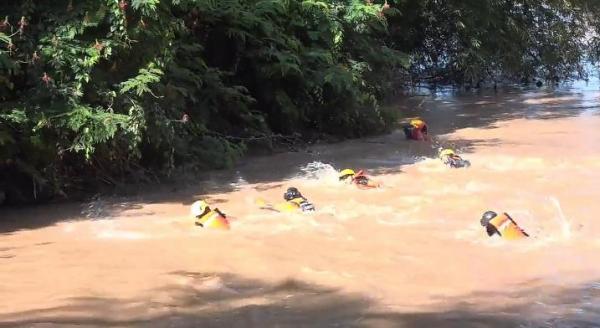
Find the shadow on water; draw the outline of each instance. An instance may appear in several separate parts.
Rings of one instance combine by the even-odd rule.
[[[531,327],[582,328],[599,326],[600,310],[593,306],[600,298],[600,290],[597,284],[592,283],[571,287],[562,287],[542,285],[522,289],[518,292],[497,293],[483,292],[447,299],[441,298],[438,303],[424,311],[404,311],[382,306],[364,296],[290,280],[275,284],[244,278],[229,274],[204,274],[193,272],[170,272],[170,276],[184,282],[153,290],[145,297],[134,299],[119,299],[92,297],[68,299],[63,306],[0,315],[0,327],[62,326],[80,325],[104,327],[113,326],[142,327],[386,327]]]
[[[0,209],[0,235],[7,234],[17,231],[41,228],[65,221],[84,220],[104,219],[123,212],[123,211],[143,208],[140,204],[132,201],[104,200],[101,198],[95,197],[87,203],[70,203],[50,204],[36,205],[25,208],[14,208]]]
[[[600,94],[593,89],[578,86],[584,91],[577,89],[545,89],[529,91],[515,90],[494,93],[490,90],[474,94],[455,94],[448,96],[409,97],[399,100],[394,107],[405,117],[421,116],[428,122],[432,136],[445,135],[464,128],[493,128],[497,122],[515,119],[555,119],[578,116],[586,112],[600,112],[598,101]],[[444,141],[435,140],[433,144],[407,141],[401,131],[395,131],[390,134],[347,141],[331,145],[315,145],[304,151],[280,154],[266,157],[249,157],[233,170],[210,172],[207,176],[207,180],[226,181],[232,185],[241,180],[250,184],[280,181],[297,176],[300,168],[313,161],[329,164],[338,169],[349,167],[367,169],[373,175],[385,173],[401,172],[401,167],[415,163],[425,157],[431,157],[437,155],[437,147],[442,146]],[[467,148],[483,140],[464,140],[460,142]],[[500,143],[498,138],[494,143]]]
[[[437,153],[437,147],[443,146],[444,141],[438,138],[433,144],[407,141],[400,130],[386,135],[346,141],[342,143],[314,145],[302,151],[244,158],[233,170],[208,171],[194,177],[180,176],[175,178],[175,183],[147,186],[139,186],[134,197],[107,197],[102,201],[93,200],[86,204],[45,205],[23,209],[0,209],[0,233],[47,226],[63,220],[94,218],[86,207],[97,205],[103,217],[108,217],[140,204],[167,202],[188,205],[203,195],[235,191],[248,184],[266,184],[279,182],[302,176],[301,169],[314,162],[330,165],[339,170],[344,168],[365,169],[372,175],[402,172],[402,166],[412,164],[426,157],[434,157]],[[406,117],[421,116],[428,122],[432,136],[444,135],[463,128],[493,128],[495,122],[519,118],[534,119],[553,119],[580,115],[585,112],[598,112],[597,94],[591,90],[577,91],[569,90],[506,91],[496,93],[489,91],[472,94],[460,94],[404,98],[393,106]],[[466,151],[477,145],[485,143],[489,145],[500,144],[498,139],[494,141],[472,140],[454,140],[451,146]],[[258,191],[285,187],[285,183],[278,186],[257,186]]]
[[[400,111],[407,116],[420,116],[430,123],[431,134],[438,135],[451,133],[458,129],[469,128],[493,128],[495,122],[517,119],[556,119],[577,116],[587,111],[598,111],[600,107],[596,99],[590,99],[583,93],[559,92],[549,93],[540,91],[535,93],[524,94],[511,92],[494,94],[485,93],[477,96],[469,95],[456,95],[451,98],[443,97],[412,98],[398,106]]]

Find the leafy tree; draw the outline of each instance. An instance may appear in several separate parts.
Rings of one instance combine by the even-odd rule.
[[[585,36],[587,29],[586,11],[577,1],[517,0],[449,1],[430,0],[417,2],[398,2],[397,9],[410,21],[394,20],[389,24],[398,25],[403,29],[392,28],[392,37],[398,47],[409,47],[412,54],[412,79],[462,84],[476,86],[481,82],[516,81],[530,81],[535,78],[550,80],[561,80],[570,78],[573,73],[584,74],[582,62],[585,58],[586,49]],[[421,29],[415,29],[413,25],[420,25]],[[580,1],[587,4],[592,2]]]
[[[217,168],[230,166],[245,152],[250,141],[269,147],[276,136],[309,136],[329,134],[350,137],[383,132],[393,127],[394,114],[383,110],[379,103],[402,83],[412,81],[444,82],[476,86],[482,81],[549,79],[566,79],[574,73],[583,73],[581,60],[598,58],[598,39],[588,31],[600,28],[596,6],[590,0],[502,0],[462,1],[420,0],[59,0],[53,1],[3,0],[0,9],[0,191],[6,192],[9,203],[40,199],[106,184],[117,185],[129,178],[171,174],[176,167]]]

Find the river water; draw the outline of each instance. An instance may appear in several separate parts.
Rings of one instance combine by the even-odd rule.
[[[248,159],[234,170],[207,173],[201,181],[171,189],[159,188],[129,198],[99,198],[85,204],[48,205],[0,212],[0,326],[45,327],[55,326],[258,327],[324,326],[355,327],[600,327],[600,222],[594,218],[600,211],[600,111],[598,85],[579,84],[554,90],[544,89],[461,94],[441,93],[406,98],[394,106],[406,116],[421,115],[430,125],[433,143],[405,141],[402,132],[330,145],[316,145],[305,151]],[[507,211],[532,237],[511,242],[487,236],[478,221],[485,210]],[[282,214],[257,209],[256,198],[279,201],[288,186],[298,187],[319,209],[315,214]],[[202,197],[234,218],[230,232],[214,231],[195,227],[188,213],[191,202]],[[337,182],[336,170],[348,167],[365,169],[384,186],[375,190],[361,190]],[[467,169],[447,169],[435,157],[438,147],[453,147],[473,165]]]

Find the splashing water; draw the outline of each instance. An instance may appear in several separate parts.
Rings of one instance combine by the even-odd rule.
[[[236,181],[233,182],[229,184],[234,190],[238,189],[242,189],[248,186],[248,181],[245,179],[244,178],[239,171],[236,171]]]
[[[299,168],[301,172],[295,177],[307,180],[313,180],[336,181],[337,175],[337,171],[331,164],[327,164],[319,161],[313,161]]]
[[[561,227],[562,234],[564,239],[570,239],[571,237],[571,223],[565,216],[559,201],[556,197],[550,195],[549,199],[554,206],[556,207],[558,215],[559,222]]]
[[[109,214],[106,207],[110,204],[107,201],[97,195],[85,205],[81,211],[82,215],[89,219],[101,219],[106,218]]]
[[[76,205],[71,217],[58,205],[28,209],[10,217],[18,228],[0,236],[0,281],[10,282],[0,287],[0,320],[20,320],[26,325],[52,323],[104,322],[107,311],[121,316],[106,324],[142,326],[228,326],[229,317],[255,327],[280,325],[325,326],[332,322],[341,326],[438,327],[499,327],[593,327],[600,319],[597,309],[600,302],[600,269],[597,264],[599,225],[592,215],[598,212],[600,146],[600,116],[577,117],[579,97],[560,98],[560,107],[545,108],[551,101],[525,102],[521,94],[447,98],[447,103],[427,99],[424,114],[437,146],[460,148],[473,165],[469,170],[451,169],[441,164],[430,144],[405,141],[401,133],[378,137],[379,143],[350,141],[334,145],[319,145],[320,155],[292,153],[253,159],[238,171],[211,172],[206,180],[196,184],[199,190],[147,200],[94,199],[83,211]],[[485,210],[506,211],[533,237],[511,242],[488,234],[478,220]],[[196,227],[188,206],[196,196],[208,199],[231,217],[231,231],[215,231]],[[278,213],[261,209],[255,202],[259,197],[272,204],[283,202],[282,194],[288,186],[297,186],[318,210],[313,213]],[[360,190],[353,185],[339,184],[336,168],[364,168],[385,187],[374,190]],[[521,119],[539,106],[548,119]],[[236,297],[212,293],[229,287],[241,292]],[[183,286],[173,287],[173,273],[183,277]],[[279,281],[301,281],[279,289]],[[568,326],[569,317],[578,324]],[[407,114],[414,105],[401,110]],[[65,224],[70,217],[77,222]],[[322,288],[304,288],[313,284]]]

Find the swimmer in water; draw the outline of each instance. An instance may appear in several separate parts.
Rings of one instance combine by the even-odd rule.
[[[217,208],[216,207],[213,211],[210,207],[205,201],[200,200],[193,203],[191,207],[191,214],[196,218],[195,225],[202,227],[224,230],[229,230],[230,228],[226,215]]]
[[[470,167],[471,164],[470,161],[463,159],[458,155],[451,149],[443,149],[440,153],[439,157],[442,162],[446,165],[452,168],[455,168]]]
[[[521,228],[518,225],[507,213],[503,213],[500,215],[492,211],[486,211],[483,215],[480,221],[481,225],[486,228],[486,231],[489,237],[491,237],[496,234],[507,240],[514,240],[526,238],[530,236]]]
[[[407,140],[413,140],[422,141],[429,140],[428,131],[428,127],[424,120],[418,118],[410,119],[409,123],[403,126],[403,130]]]
[[[299,210],[302,212],[314,212],[315,208],[313,204],[308,201],[300,192],[297,188],[293,187],[289,187],[283,196],[285,202],[274,205],[269,204],[262,200],[257,200],[262,209],[266,209],[278,212],[295,212]]]
[[[303,212],[310,212],[315,211],[314,205],[307,200],[299,191],[296,187],[291,187],[284,193],[283,197],[289,205],[294,206],[299,209]]]
[[[358,188],[363,189],[367,189],[376,188],[380,186],[380,184],[376,182],[371,180],[368,176],[364,174],[363,170],[359,170],[358,173],[351,169],[345,169],[339,172],[339,181],[343,181],[343,182],[355,184]]]

